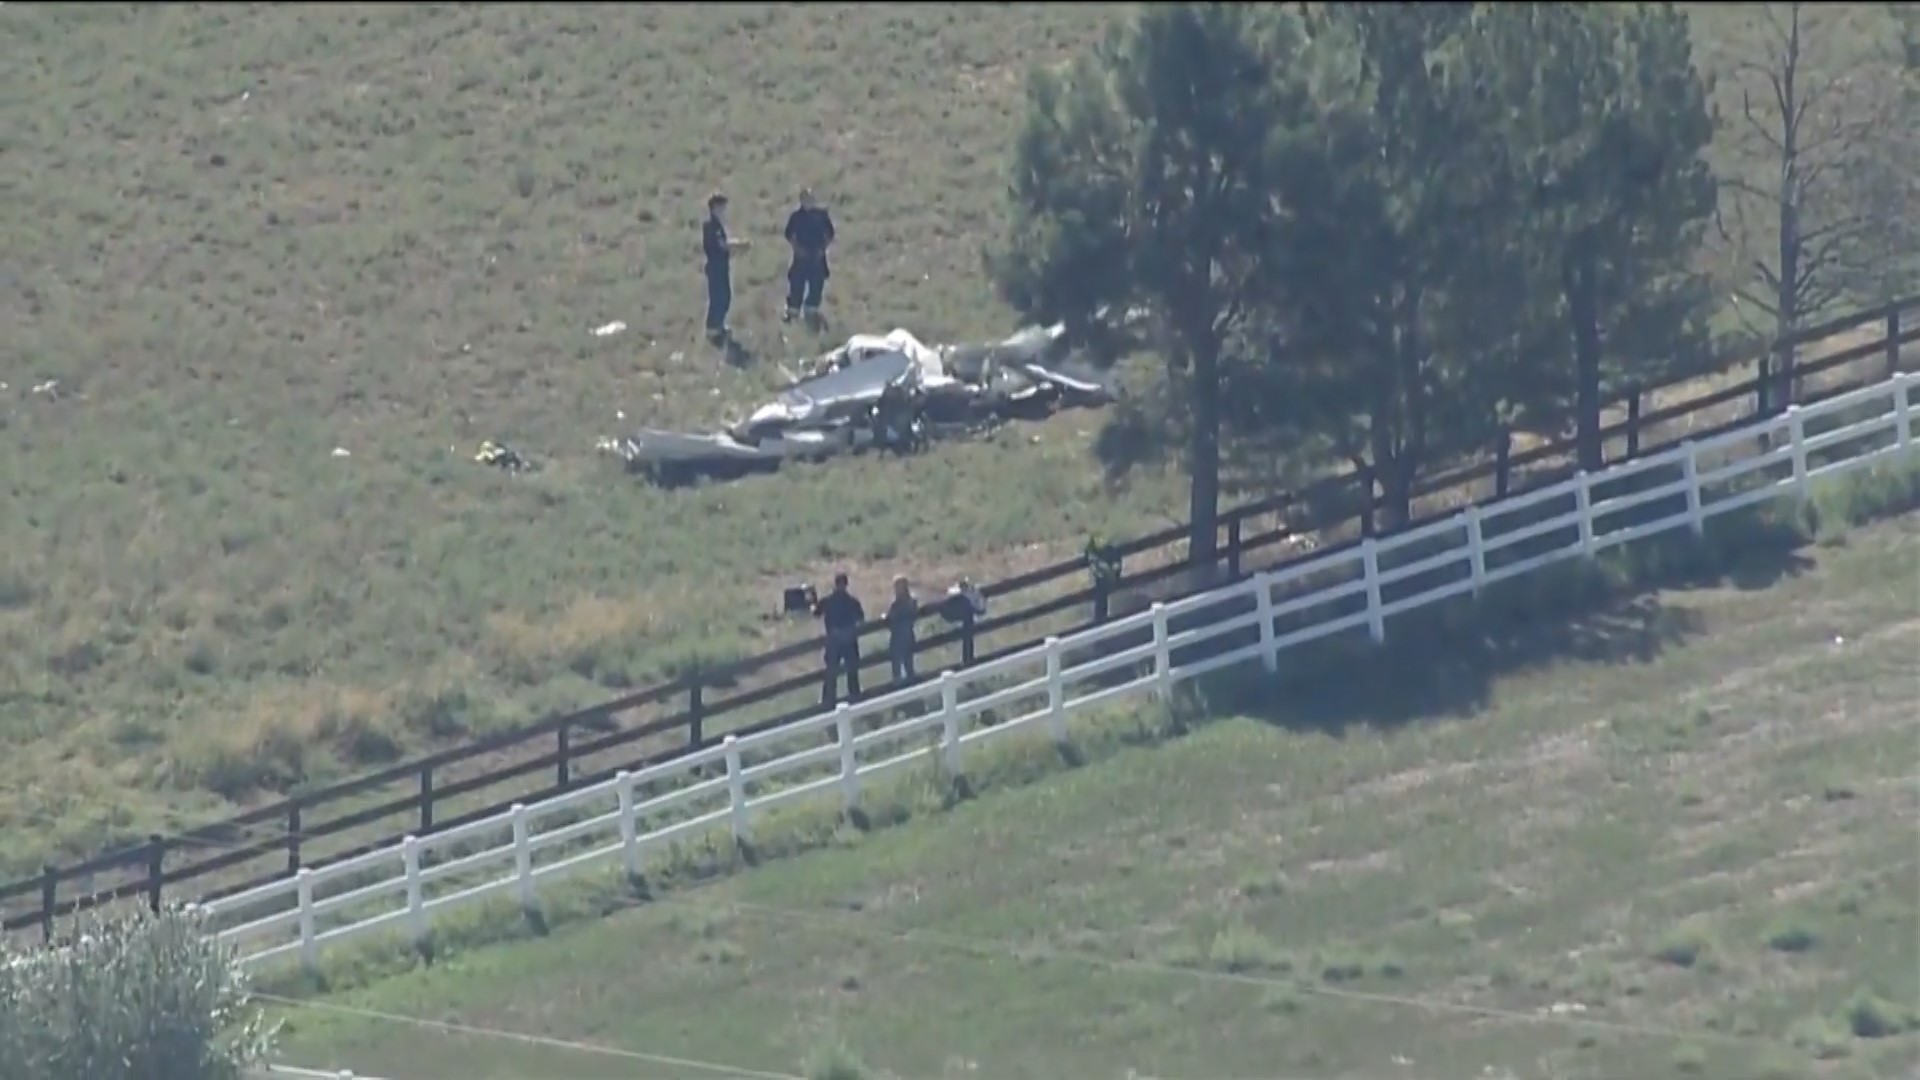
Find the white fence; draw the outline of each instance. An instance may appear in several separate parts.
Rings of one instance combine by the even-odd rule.
[[[1376,644],[1385,640],[1391,618],[1565,560],[1685,527],[1700,535],[1712,517],[1782,495],[1807,499],[1810,481],[1913,452],[1915,373],[1728,433],[1463,512],[1386,539],[1369,540],[1211,592],[1172,602],[1006,658],[692,754],[461,827],[384,848],[210,903],[203,909],[250,965],[294,957],[311,967],[325,948],[387,932],[423,939],[440,913],[506,894],[531,910],[541,884],[615,861],[632,873],[671,847],[720,831],[741,845],[750,842],[756,821],[777,807],[832,798],[849,811],[859,808],[864,788],[883,777],[933,761],[948,775],[961,774],[969,750],[984,742],[1038,730],[1064,742],[1069,714],[1148,692],[1164,696],[1176,683],[1257,659],[1272,671],[1282,650],[1363,627]]]

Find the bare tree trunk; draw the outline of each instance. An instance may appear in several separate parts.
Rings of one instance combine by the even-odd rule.
[[[1596,258],[1591,239],[1584,235],[1576,239],[1563,269],[1563,285],[1568,303],[1575,357],[1575,394],[1576,446],[1578,467],[1591,473],[1604,467],[1604,449],[1601,437],[1601,339]]]
[[[1191,357],[1190,375],[1191,381],[1192,429],[1189,448],[1190,508],[1189,562],[1193,567],[1211,566],[1217,558],[1221,415],[1219,373],[1219,347],[1207,342],[1200,345]]]

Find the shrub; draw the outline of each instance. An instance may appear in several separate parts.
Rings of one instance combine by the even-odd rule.
[[[1797,922],[1788,920],[1775,923],[1768,928],[1766,940],[1769,946],[1776,951],[1787,952],[1805,952],[1814,948],[1818,940],[1817,934],[1810,928]]]
[[[1258,931],[1238,924],[1222,928],[1213,938],[1208,950],[1208,962],[1215,969],[1230,973],[1244,973],[1265,970],[1283,970],[1288,966],[1286,956]]]
[[[265,1059],[273,1034],[248,1012],[245,979],[230,950],[210,941],[199,919],[180,912],[86,921],[68,946],[22,951],[0,940],[0,1076],[58,1080],[236,1080]]]
[[[1843,1015],[1847,1026],[1855,1036],[1864,1039],[1885,1038],[1900,1034],[1913,1026],[1915,1019],[1911,1012],[1877,995],[1863,991],[1855,994],[1843,1007]]]
[[[1653,951],[1654,958],[1680,967],[1691,967],[1714,952],[1712,939],[1704,927],[1696,925],[1683,925],[1674,929],[1664,936]]]
[[[852,1049],[838,1040],[828,1040],[820,1043],[811,1050],[804,1065],[805,1074],[808,1080],[865,1080],[870,1074],[866,1066]]]

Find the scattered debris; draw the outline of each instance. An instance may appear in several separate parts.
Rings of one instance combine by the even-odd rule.
[[[744,419],[710,435],[643,429],[629,437],[599,439],[598,448],[622,457],[630,467],[668,486],[705,477],[724,478],[773,470],[787,460],[819,460],[874,447],[909,454],[925,449],[933,440],[974,435],[1011,420],[1044,418],[1060,408],[1103,406],[1113,399],[1109,390],[1092,372],[1068,370],[1073,349],[1062,326],[1027,328],[996,344],[929,347],[902,328],[883,336],[861,334],[807,364],[800,376],[786,371],[789,389]]]
[[[342,447],[335,447],[332,452],[331,456],[335,458],[348,458],[351,456],[350,451]]]
[[[492,466],[513,473],[529,472],[534,469],[533,463],[507,444],[490,439],[483,441],[474,459],[478,463]]]
[[[597,337],[606,337],[618,334],[626,330],[628,326],[623,321],[615,320],[593,329],[592,334]]]
[[[30,392],[35,395],[41,395],[53,397],[59,396],[59,379],[50,379],[31,387]]]

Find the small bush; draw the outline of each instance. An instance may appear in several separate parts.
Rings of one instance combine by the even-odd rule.
[[[1844,1007],[1843,1013],[1847,1026],[1855,1036],[1864,1039],[1885,1038],[1900,1034],[1915,1025],[1916,1019],[1913,1012],[1870,992],[1862,991],[1853,996]]]
[[[1653,953],[1654,958],[1679,967],[1691,968],[1710,956],[1714,950],[1712,938],[1702,926],[1686,925],[1674,929],[1661,939]]]
[[[0,1076],[49,1080],[237,1080],[267,1058],[273,1036],[247,1008],[245,979],[230,950],[210,941],[200,920],[180,912],[85,921],[69,946],[20,951],[0,939]]]
[[[803,1065],[803,1071],[808,1080],[866,1080],[871,1074],[866,1065],[850,1047],[838,1040],[828,1040],[817,1045],[809,1053]]]
[[[1852,1049],[1847,1031],[1824,1017],[1806,1017],[1793,1024],[1788,1033],[1789,1042],[1819,1060],[1834,1060],[1848,1056]]]
[[[1351,945],[1337,944],[1324,949],[1316,955],[1316,966],[1322,979],[1328,982],[1345,982],[1363,978],[1370,972],[1387,977],[1397,977],[1405,972],[1398,960],[1373,956]]]
[[[1698,1074],[1704,1070],[1707,1063],[1707,1055],[1702,1047],[1692,1044],[1685,1044],[1675,1050],[1672,1061],[1676,1072],[1688,1075]]]
[[[1222,929],[1215,934],[1208,951],[1208,964],[1217,970],[1233,973],[1243,973],[1267,970],[1285,970],[1290,966],[1283,952],[1262,934],[1246,926],[1234,925]]]
[[[1304,995],[1298,990],[1289,986],[1273,986],[1264,990],[1259,1001],[1260,1007],[1267,1012],[1282,1015],[1295,1015],[1304,1009],[1306,1003]]]
[[[1777,951],[1795,953],[1810,951],[1817,943],[1817,935],[1809,928],[1796,922],[1784,921],[1773,925],[1767,932],[1766,939],[1768,946]]]
[[[1244,898],[1257,899],[1280,896],[1286,891],[1286,880],[1283,874],[1276,873],[1256,873],[1242,880],[1237,890]]]

